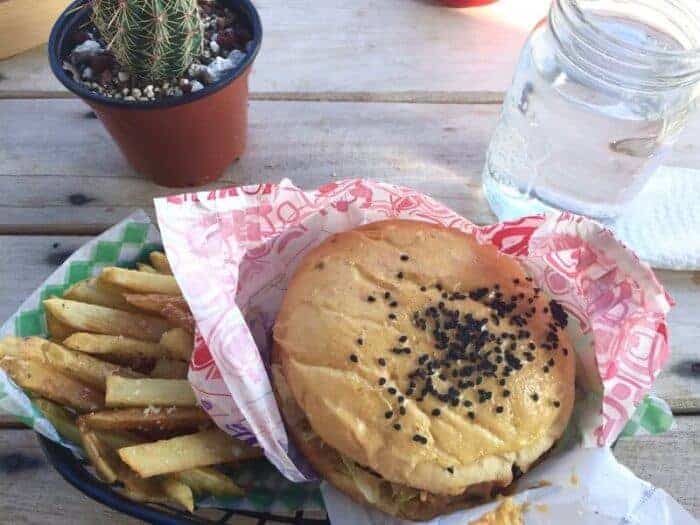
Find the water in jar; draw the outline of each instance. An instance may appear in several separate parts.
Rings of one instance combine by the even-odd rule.
[[[600,219],[616,217],[639,191],[673,145],[689,114],[689,90],[671,90],[663,96],[653,92],[625,88],[600,80],[581,70],[558,51],[545,20],[534,31],[524,49],[510,89],[505,98],[500,121],[492,136],[483,173],[484,191],[494,212],[502,219],[552,210],[566,210]],[[683,45],[667,34],[632,19],[597,13],[595,22],[607,33],[638,47],[652,46],[669,50],[683,50]]]

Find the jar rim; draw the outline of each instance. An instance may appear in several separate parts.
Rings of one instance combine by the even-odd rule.
[[[694,85],[700,83],[700,46],[695,46],[696,41],[700,41],[700,16],[685,10],[680,0],[662,0],[665,3],[641,1],[633,3],[623,0],[610,0],[619,3],[620,13],[599,10],[601,16],[618,17],[628,16],[630,20],[653,27],[675,39],[681,47],[685,41],[694,46],[676,50],[661,49],[642,44],[636,45],[628,40],[619,38],[601,26],[601,21],[594,19],[594,10],[588,11],[580,6],[582,0],[554,0],[549,15],[549,23],[553,36],[569,59],[590,74],[603,80],[634,89],[666,89]],[[673,27],[666,28],[650,24],[649,20],[664,20]],[[683,15],[689,13],[694,23],[692,27],[685,25]],[[667,13],[662,12],[663,7],[677,10],[670,19]],[[684,34],[674,33],[675,28]],[[638,11],[630,11],[631,7]]]
[[[696,47],[674,50],[637,46],[625,40],[617,38],[609,32],[603,29],[591,19],[581,7],[578,0],[555,0],[564,14],[570,13],[576,16],[578,22],[583,24],[599,38],[604,41],[611,43],[620,48],[635,53],[643,51],[645,55],[649,57],[667,58],[679,58],[698,59],[700,62],[700,42]],[[667,3],[678,4],[678,2],[673,0],[662,0]],[[698,17],[698,31],[700,37],[700,17]],[[567,6],[569,10],[565,9]]]

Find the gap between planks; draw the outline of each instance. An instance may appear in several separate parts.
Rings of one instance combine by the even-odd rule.
[[[346,102],[393,103],[450,104],[501,104],[505,93],[494,91],[473,91],[457,92],[423,91],[369,92],[361,91],[355,92],[349,91],[345,92],[255,92],[249,94],[250,100],[263,101],[297,101],[320,102]],[[0,100],[51,99],[66,99],[77,98],[73,93],[66,91],[34,91],[28,90],[16,91],[0,91]]]

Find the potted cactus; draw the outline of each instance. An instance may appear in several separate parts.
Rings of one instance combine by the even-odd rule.
[[[217,179],[233,161],[240,157],[245,149],[247,130],[248,75],[261,43],[262,31],[258,14],[249,0],[77,0],[63,13],[54,26],[49,42],[49,59],[53,72],[64,85],[83,99],[94,111],[134,168],[158,184],[176,187],[200,185]]]

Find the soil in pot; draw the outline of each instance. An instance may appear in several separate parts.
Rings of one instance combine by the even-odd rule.
[[[228,78],[254,49],[251,30],[236,12],[211,0],[198,0],[200,16],[204,26],[204,39],[201,53],[181,76],[156,83],[137,78],[119,64],[95,26],[90,24],[76,28],[70,36],[73,46],[62,59],[62,66],[72,78],[93,92],[117,100],[147,102],[169,97],[179,97],[202,90],[206,86]]]

